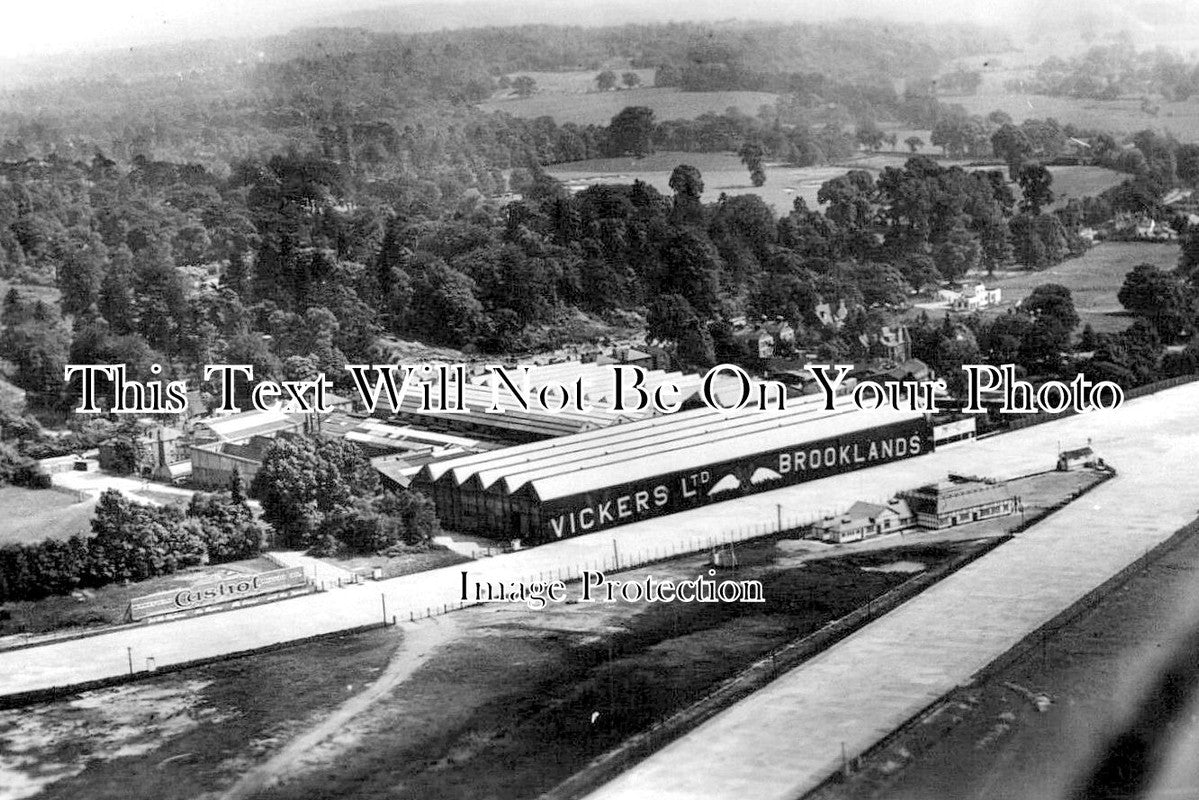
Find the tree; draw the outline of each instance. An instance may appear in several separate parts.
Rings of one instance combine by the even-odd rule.
[[[915,154],[920,148],[924,146],[924,142],[922,138],[913,135],[908,137],[904,140],[905,144],[909,147],[911,153]]]
[[[627,88],[632,89],[640,85],[642,80],[637,72],[627,71],[620,76],[622,81]]]
[[[857,142],[868,149],[875,151],[879,150],[886,139],[886,135],[873,120],[868,120],[859,124],[855,130],[855,138]]]
[[[1009,122],[1001,126],[991,137],[992,148],[996,156],[1004,160],[1009,166],[1009,170],[1015,175],[1020,165],[1031,156],[1033,149],[1032,145],[1024,131]]]
[[[700,199],[705,187],[699,170],[691,165],[681,164],[673,169],[668,183],[674,193],[672,213],[672,219],[677,222],[692,224],[699,224],[703,222],[703,210]]]
[[[476,297],[477,285],[474,280],[437,259],[415,273],[412,282],[412,304],[407,320],[407,328],[421,336],[458,346],[472,342],[484,327],[485,322],[482,304]]]
[[[1035,216],[1039,214],[1044,207],[1054,203],[1054,194],[1051,188],[1053,180],[1052,173],[1044,166],[1036,162],[1023,164],[1017,171],[1016,180],[1022,191],[1021,207]]]
[[[264,453],[262,466],[256,475],[251,488],[252,494],[260,500],[263,510],[262,518],[274,528],[284,543],[293,546],[310,546],[326,515],[351,507],[355,498],[374,496],[378,488],[377,475],[355,444],[340,440],[289,439],[277,438]]]
[[[534,79],[527,75],[520,75],[512,80],[512,87],[517,96],[523,98],[528,97],[537,91],[537,85]]]
[[[76,231],[59,255],[56,274],[58,287],[62,293],[61,300],[63,311],[69,314],[78,314],[85,311],[99,300],[101,284],[107,267],[107,253],[102,240],[97,233],[87,233]]]
[[[186,511],[187,517],[197,523],[210,563],[220,563],[251,558],[259,554],[265,545],[267,529],[263,523],[257,521],[240,491],[240,477],[235,471],[233,487],[238,490],[237,494],[216,495],[201,493],[194,494]]]
[[[1076,311],[1070,290],[1062,285],[1050,283],[1037,286],[1033,291],[1020,305],[1034,319],[1052,319],[1068,331],[1072,331],[1079,323],[1080,319]]]
[[[615,88],[617,83],[617,74],[611,70],[604,70],[597,75],[596,80],[599,91],[609,91]]]
[[[642,106],[627,107],[612,118],[608,130],[608,144],[609,154],[615,156],[630,154],[636,157],[641,157],[653,153],[654,113],[650,108]]]
[[[1118,295],[1118,300],[1125,308],[1143,318],[1152,326],[1163,342],[1172,343],[1186,336],[1193,327],[1192,297],[1180,280],[1150,264],[1140,264],[1128,273]]]
[[[766,175],[763,168],[764,151],[762,145],[755,141],[747,141],[740,148],[739,155],[742,162],[749,170],[752,184],[756,187],[762,186],[766,180]]]

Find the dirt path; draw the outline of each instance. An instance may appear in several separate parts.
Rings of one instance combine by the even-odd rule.
[[[318,754],[317,747],[336,734],[343,733],[346,725],[401,683],[408,679],[437,649],[455,638],[459,632],[459,624],[450,614],[416,623],[402,625],[404,640],[400,649],[377,680],[349,699],[314,727],[293,740],[265,762],[248,771],[222,796],[222,800],[245,800],[295,776],[328,756],[328,748]]]

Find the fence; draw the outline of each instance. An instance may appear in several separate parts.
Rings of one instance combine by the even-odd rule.
[[[1006,421],[998,427],[980,435],[978,438],[984,438],[1045,423],[1075,415],[1074,410],[1057,413],[1047,413],[1022,415]],[[1188,374],[1158,381],[1129,389],[1125,393],[1125,400],[1134,399],[1199,380],[1199,374]]]
[[[804,530],[827,515],[842,513],[842,509],[823,509],[801,515],[780,518],[775,522],[743,526],[712,535],[696,536],[622,550],[613,542],[613,555],[588,559],[535,572],[519,573],[515,576],[503,576],[504,583],[528,584],[558,580],[567,583],[581,581],[586,573],[623,571],[691,554],[707,552],[717,548],[771,536],[794,535]],[[488,601],[466,601],[456,600],[451,602],[437,602],[420,607],[407,607],[407,620],[413,621],[439,615],[474,605],[482,605]],[[398,612],[392,621],[404,617]]]

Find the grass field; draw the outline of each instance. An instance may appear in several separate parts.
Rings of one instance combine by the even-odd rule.
[[[177,800],[197,798],[204,787],[226,783],[260,755],[296,734],[306,722],[334,710],[355,690],[375,679],[403,640],[391,628],[329,639],[307,645],[165,675],[150,681],[94,691],[29,710],[0,712],[0,798],[115,798],[138,797]]]
[[[774,106],[776,94],[744,91],[686,92],[671,88],[640,88],[608,92],[541,92],[527,98],[495,99],[478,105],[484,111],[502,111],[520,118],[553,117],[558,124],[567,123],[607,125],[617,113],[629,106],[645,106],[652,109],[658,121],[695,118],[705,113],[722,113],[734,106],[744,114],[755,116],[763,105]]]
[[[1002,313],[1029,295],[1036,286],[1048,283],[1058,283],[1070,289],[1081,320],[1080,326],[1090,323],[1097,332],[1115,332],[1127,328],[1133,321],[1131,317],[1124,316],[1117,296],[1126,274],[1139,264],[1148,263],[1165,270],[1173,269],[1177,264],[1179,249],[1178,244],[1161,244],[1118,242],[1104,242],[1094,247],[1079,258],[1068,260],[1057,266],[1040,272],[1020,273],[1005,277],[986,280],[987,285],[1002,288],[1003,304],[992,313]]]
[[[844,173],[851,168],[879,173],[886,167],[902,167],[911,156],[903,153],[865,154],[835,166],[797,168],[780,165],[767,165],[767,183],[761,187],[752,187],[747,170],[736,155],[729,153],[660,152],[644,158],[607,158],[558,164],[547,168],[546,172],[574,189],[596,184],[631,183],[635,178],[649,183],[665,194],[671,194],[669,179],[672,170],[680,164],[690,164],[700,170],[705,183],[704,202],[714,202],[722,191],[731,195],[753,193],[759,195],[780,214],[788,213],[796,197],[803,197],[810,207],[817,208],[816,197],[823,183]],[[1069,198],[1096,194],[1123,181],[1126,176],[1100,167],[1083,166],[1079,167],[1052,167],[1053,187],[1060,203]],[[964,161],[941,160],[944,165],[965,165]]]
[[[700,170],[705,184],[704,202],[714,202],[722,192],[733,195],[753,193],[759,195],[780,214],[788,213],[796,197],[803,197],[811,207],[816,207],[816,196],[822,183],[846,172],[844,167],[823,167],[797,168],[774,165],[766,166],[767,182],[761,187],[752,187],[748,172],[737,156],[730,153],[703,153],[661,152],[642,159],[623,158],[599,159],[555,165],[546,169],[547,173],[573,188],[596,184],[629,183],[637,179],[647,182],[666,195],[670,195],[669,178],[673,169],[680,164],[689,164]]]
[[[38,490],[7,486],[0,489],[0,544],[36,542],[48,538],[67,538],[76,533],[89,533],[94,501],[77,502],[72,496],[52,490]]]
[[[417,549],[391,557],[372,555],[349,556],[321,559],[325,562],[344,570],[371,577],[374,567],[382,568],[382,578],[391,578],[466,562],[472,560],[439,545],[423,550]]]
[[[519,76],[527,76],[533,78],[537,86],[537,95],[598,93],[596,78],[601,70],[582,70],[580,71],[526,71],[509,73],[508,78],[513,79]],[[613,66],[612,70],[617,76],[620,89],[613,93],[630,91],[623,88],[622,75],[627,72],[637,73],[641,81],[640,88],[653,88],[656,70],[652,68],[646,69],[633,69]],[[491,101],[501,101],[511,98],[511,89],[497,91]]]

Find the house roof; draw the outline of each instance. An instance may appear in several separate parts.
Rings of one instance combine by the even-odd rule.
[[[1091,447],[1084,447],[1078,449],[1063,451],[1060,456],[1069,460],[1074,460],[1088,457],[1094,454]]]

